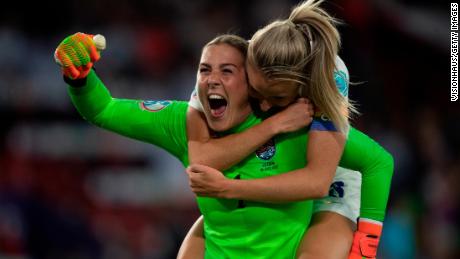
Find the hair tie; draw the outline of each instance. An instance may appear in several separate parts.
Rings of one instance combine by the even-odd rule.
[[[311,32],[308,25],[304,23],[295,23],[295,28],[301,32],[304,37],[306,41],[310,45],[310,49],[313,50],[313,41]]]

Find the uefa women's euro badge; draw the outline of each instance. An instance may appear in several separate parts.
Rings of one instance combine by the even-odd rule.
[[[143,110],[145,110],[154,112],[159,111],[163,109],[172,103],[170,100],[163,100],[157,101],[148,100],[141,102],[140,105]]]

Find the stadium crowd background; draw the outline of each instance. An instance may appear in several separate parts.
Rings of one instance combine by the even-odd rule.
[[[139,1],[80,0],[76,1],[7,1],[0,9],[0,111],[2,122],[0,133],[0,258],[70,258],[75,259],[98,258],[122,259],[139,258],[173,258],[186,232],[199,214],[182,168],[178,161],[157,148],[104,131],[85,122],[71,105],[61,74],[53,59],[53,50],[63,38],[77,31],[106,35],[107,49],[96,66],[100,75],[115,97],[146,99],[187,99],[193,88],[200,51],[204,43],[220,33],[234,32],[247,38],[258,28],[279,17],[285,17],[296,1],[257,0],[219,1],[204,0],[186,1],[177,0]],[[364,83],[351,86],[350,97],[358,103],[362,115],[353,120],[353,125],[376,139],[394,155],[396,164],[388,210],[378,258],[460,258],[459,205],[460,191],[460,104],[450,102],[449,65],[450,5],[441,1],[391,0],[339,0],[326,3],[327,10],[345,23],[339,27],[343,40],[341,56],[348,66],[352,81]]]

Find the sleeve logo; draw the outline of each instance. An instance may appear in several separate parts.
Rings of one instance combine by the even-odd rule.
[[[169,100],[154,101],[150,100],[147,100],[142,102],[141,101],[140,105],[143,110],[145,110],[153,112],[159,111],[170,105],[173,102]]]

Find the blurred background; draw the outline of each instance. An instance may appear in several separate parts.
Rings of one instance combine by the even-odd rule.
[[[201,47],[217,34],[231,32],[249,38],[259,28],[277,18],[286,18],[296,1],[255,0],[222,1],[200,0],[191,1],[169,0],[147,1],[72,0],[68,1],[10,1],[3,3],[0,12],[0,114],[3,122],[0,128],[0,258],[69,258],[76,259],[97,258],[126,259],[175,258],[180,243],[199,213],[181,164],[165,152],[154,147],[107,132],[85,122],[71,105],[60,71],[53,59],[54,50],[61,40],[76,31],[106,35],[107,48],[97,66],[98,72],[115,97],[143,99],[187,99],[193,88]],[[378,258],[460,258],[459,218],[460,150],[460,106],[458,102],[450,102],[449,67],[450,4],[441,1],[401,0],[339,0],[327,2],[323,7],[345,23],[339,27],[343,40],[340,54],[348,67],[352,81],[364,83],[350,87],[350,97],[358,103],[362,115],[353,120],[353,125],[376,139],[394,155],[396,164],[391,194]]]

